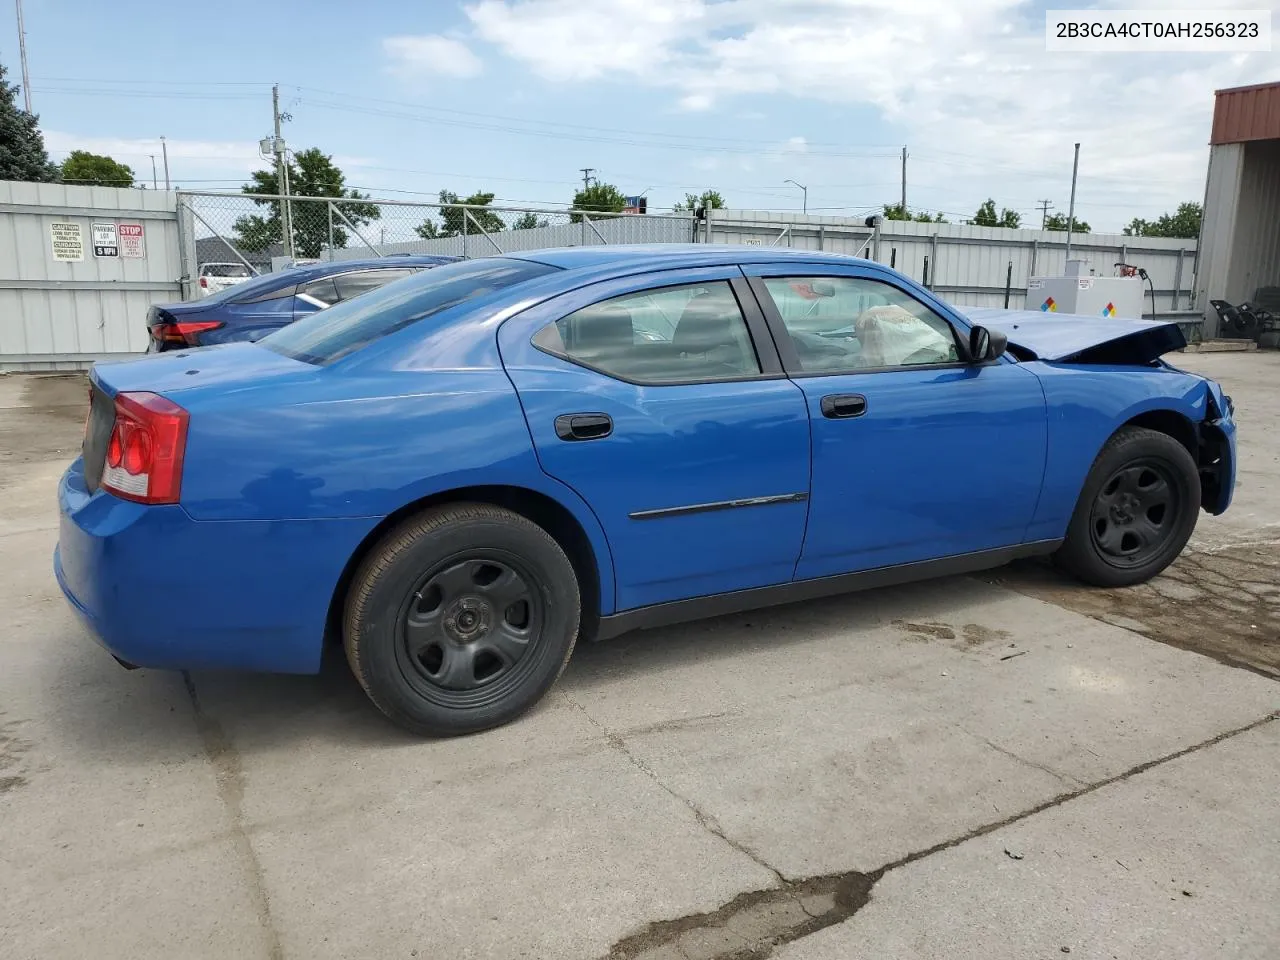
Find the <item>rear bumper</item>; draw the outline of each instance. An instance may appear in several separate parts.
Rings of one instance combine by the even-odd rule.
[[[347,560],[376,521],[369,519],[322,521],[193,521],[180,505],[148,506],[121,500],[101,491],[91,495],[85,487],[80,459],[65,472],[59,486],[60,530],[53,560],[57,580],[73,609],[96,640],[116,658],[130,665],[174,669],[229,669],[313,674],[319,666],[329,605]]]

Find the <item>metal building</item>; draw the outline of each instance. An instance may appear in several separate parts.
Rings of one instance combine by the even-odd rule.
[[[1196,286],[1198,306],[1204,310],[1206,336],[1218,333],[1218,316],[1210,300],[1224,300],[1237,305],[1245,301],[1267,304],[1280,295],[1280,82],[1217,91],[1212,130]]]

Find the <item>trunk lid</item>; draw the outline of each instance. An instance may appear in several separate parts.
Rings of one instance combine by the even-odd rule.
[[[1047,313],[1037,310],[1006,310],[998,308],[965,307],[964,312],[973,322],[1005,334],[1011,344],[1033,359],[1062,362],[1148,365],[1168,352],[1180,349],[1186,345],[1185,336],[1176,323]]]
[[[92,494],[100,486],[108,443],[116,419],[115,396],[121,392],[150,392],[166,397],[189,411],[200,404],[195,394],[202,392],[214,396],[271,386],[282,381],[317,377],[321,372],[314,366],[288,358],[252,343],[241,342],[205,348],[144,355],[136,359],[95,364],[90,373],[90,407],[82,447],[86,487]]]

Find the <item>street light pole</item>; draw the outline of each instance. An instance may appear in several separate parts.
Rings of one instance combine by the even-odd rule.
[[[802,212],[807,215],[807,187],[791,179],[786,179],[783,183],[789,183],[796,186],[802,190]]]
[[[16,0],[16,14],[22,77],[22,84],[26,113],[31,114],[32,110],[28,65],[25,41],[25,33],[23,15],[22,0]]]
[[[153,190],[158,189],[157,178],[157,173],[155,155],[149,155],[153,171]]]
[[[167,152],[167,145],[165,137],[161,135],[160,140],[162,148],[163,162],[166,184],[166,191],[171,190],[169,168]]]

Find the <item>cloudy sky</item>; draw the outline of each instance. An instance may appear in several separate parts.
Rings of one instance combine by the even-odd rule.
[[[160,134],[167,136],[173,180],[189,188],[234,189],[257,164],[257,140],[271,131],[270,84],[280,83],[291,147],[319,146],[336,157],[351,183],[381,196],[401,198],[486,189],[511,202],[567,203],[586,166],[627,193],[647,192],[652,206],[668,206],[688,192],[714,186],[735,207],[799,209],[802,196],[785,179],[807,184],[809,212],[858,214],[897,200],[903,145],[908,149],[908,205],[959,219],[989,196],[1038,224],[1040,200],[1067,207],[1073,142],[1082,142],[1078,215],[1098,229],[1117,229],[1135,215],[1149,218],[1202,195],[1214,89],[1280,79],[1277,54],[1046,53],[1043,12],[1069,4],[1021,0],[423,0],[415,4],[311,2],[187,4],[24,0],[33,103],[55,157],[77,147],[112,153],[149,180]],[[1278,9],[1274,2],[1077,2],[1076,7],[1168,10],[1221,7]],[[0,61],[19,79],[12,4],[0,12]]]

